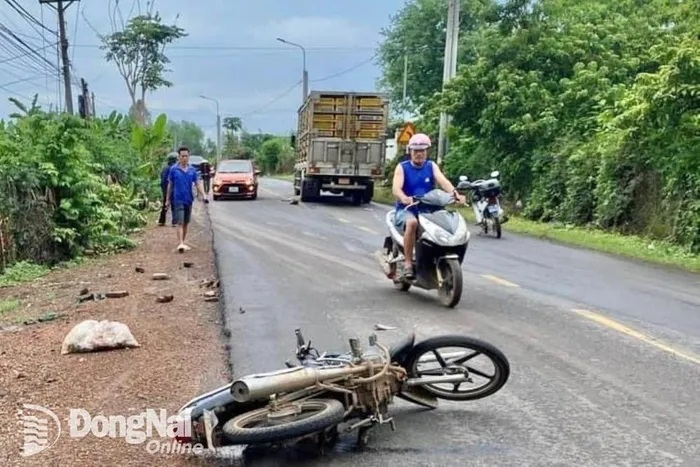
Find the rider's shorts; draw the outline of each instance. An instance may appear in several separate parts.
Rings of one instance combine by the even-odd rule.
[[[396,227],[399,232],[404,232],[406,221],[410,218],[415,218],[416,216],[411,212],[404,209],[396,210],[394,221]]]

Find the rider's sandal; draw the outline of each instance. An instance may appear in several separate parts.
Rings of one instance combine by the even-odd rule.
[[[411,267],[405,270],[403,275],[404,279],[409,280],[414,280],[415,278],[415,266],[411,264]]]

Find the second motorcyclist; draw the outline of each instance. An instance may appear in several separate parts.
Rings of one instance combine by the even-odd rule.
[[[464,196],[457,192],[454,186],[444,175],[436,163],[428,159],[428,150],[431,146],[431,140],[426,134],[418,133],[411,137],[408,144],[410,159],[402,162],[396,166],[393,178],[392,192],[397,199],[395,207],[396,211],[395,222],[397,229],[404,232],[405,278],[411,281],[415,276],[415,270],[413,262],[413,256],[417,226],[418,225],[417,216],[419,212],[419,206],[406,207],[413,203],[412,196],[422,196],[434,188],[436,182],[444,190],[453,194],[458,201],[464,204],[466,201]]]

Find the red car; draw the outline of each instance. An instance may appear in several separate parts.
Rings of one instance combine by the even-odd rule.
[[[257,198],[258,188],[258,178],[260,171],[255,168],[252,161],[243,159],[232,159],[220,161],[215,169],[215,173],[212,185],[213,189],[213,198],[215,201],[223,198],[245,198],[253,200]]]

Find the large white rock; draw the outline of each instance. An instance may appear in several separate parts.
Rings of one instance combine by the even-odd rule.
[[[95,351],[124,348],[134,348],[140,346],[130,331],[127,325],[119,322],[103,320],[99,322],[95,320],[86,320],[74,326],[65,338],[62,347],[62,354],[91,352]]]

